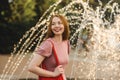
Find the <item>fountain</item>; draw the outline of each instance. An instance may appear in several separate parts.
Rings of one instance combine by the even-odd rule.
[[[72,80],[73,78],[76,80],[119,80],[120,78],[120,27],[120,12],[119,5],[111,0],[103,7],[102,1],[98,0],[99,4],[100,5],[95,8],[97,9],[93,9],[89,4],[89,1],[85,2],[81,0],[74,0],[70,1],[68,5],[64,6],[63,8],[57,9],[57,6],[63,1],[61,0],[60,0],[51,6],[49,8],[43,15],[39,20],[37,24],[28,31],[23,36],[20,40],[17,45],[15,45],[14,49],[6,64],[2,74],[0,77],[0,80],[16,80],[20,79],[22,75],[25,75],[26,80],[29,78],[29,72],[26,73],[28,74],[24,74],[27,68],[27,66],[32,58],[34,54],[30,51],[35,49],[42,41],[43,40],[46,33],[47,23],[51,15],[55,13],[59,13],[65,16],[68,20],[70,24],[71,33],[70,40],[72,48],[72,50],[70,56],[70,60],[72,63],[71,69],[70,69],[68,74],[67,72],[67,77]],[[109,19],[108,21],[105,17],[105,12],[109,9],[111,9]],[[25,61],[26,57],[29,57],[29,59]],[[26,66],[21,66],[24,62]],[[20,66],[23,69],[19,71]],[[16,72],[20,72],[17,75]]]

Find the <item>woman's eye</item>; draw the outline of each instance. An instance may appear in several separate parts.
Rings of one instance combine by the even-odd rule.
[[[62,23],[63,22],[59,22],[55,23],[52,23],[52,25],[61,25]]]
[[[52,25],[55,25],[53,22]]]
[[[58,22],[58,24],[62,24],[62,22]]]

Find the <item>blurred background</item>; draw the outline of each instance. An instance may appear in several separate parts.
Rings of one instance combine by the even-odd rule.
[[[32,27],[37,23],[39,19],[48,8],[53,4],[59,0],[1,0],[0,3],[0,54],[10,54],[13,49],[14,45],[17,44],[17,43],[19,40],[23,35],[28,30]],[[89,0],[90,5],[94,8],[98,5],[98,0]],[[68,4],[71,0],[63,0],[59,7],[57,8],[62,7]],[[104,5],[109,1],[111,0],[100,0],[102,1]],[[120,4],[120,0],[112,0],[114,1]],[[108,18],[109,14],[109,9],[108,12],[106,14],[106,18]],[[85,0],[83,1],[88,1],[86,0]]]
[[[32,27],[36,26],[37,22],[39,22],[39,20],[48,9],[50,7],[55,3],[59,1],[60,0],[1,0],[0,3],[0,78],[5,69],[7,70],[11,70],[12,73],[14,71],[14,66],[11,64],[14,63],[16,67],[16,63],[23,59],[19,58],[19,55],[14,59],[11,53],[16,45],[27,31],[29,31]],[[98,55],[94,52],[96,54],[90,54],[85,58],[84,55],[85,54],[80,54],[84,57],[78,56],[76,57],[76,61],[75,61],[73,61],[74,57],[73,56],[74,54],[70,54],[70,63],[67,68],[67,71],[66,71],[68,75],[71,75],[71,72],[70,72],[72,68],[77,66],[78,67],[75,72],[81,72],[80,76],[82,76],[82,73],[86,76],[87,73],[98,75],[101,75],[98,77],[103,78],[105,78],[100,76],[104,76],[108,78],[109,73],[112,73],[109,75],[114,77],[113,72],[115,72],[115,78],[116,80],[120,77],[119,73],[119,56],[116,56],[117,62],[112,62],[109,64],[110,61],[104,60],[104,56],[100,59],[98,59],[90,56]],[[120,0],[82,0],[85,2],[89,1],[89,4],[92,9],[97,10],[96,8],[99,6],[102,7],[101,9],[104,9],[104,7],[110,1],[111,1],[110,5],[114,5],[112,3],[116,2],[120,5]],[[118,13],[113,10],[114,12],[108,7],[105,11],[104,17],[109,23],[110,21],[110,26],[115,21],[112,13]],[[14,76],[16,77],[16,75],[20,73],[17,72],[21,72],[23,71],[23,68],[21,67],[25,67],[26,63],[31,55],[31,52],[29,55],[28,53],[26,57],[24,54],[22,58],[25,57],[23,60],[25,62],[21,62],[21,64],[18,64],[18,71],[16,69],[16,72]],[[58,5],[54,7],[58,7],[55,9],[60,9],[67,5],[72,1],[77,1],[75,0],[62,0],[62,2]],[[70,27],[71,31],[70,35],[72,36],[74,33],[78,28],[79,27]],[[71,45],[76,46],[76,42],[77,44],[76,38],[78,38],[78,36],[75,36],[73,42],[72,40]],[[98,64],[94,66],[94,61],[92,64],[88,63],[90,60],[91,59],[95,60],[95,58],[98,60],[95,64]],[[33,74],[32,73],[29,77],[34,78],[30,80],[36,80],[37,78],[37,76]],[[20,76],[21,80],[25,78],[26,76],[26,72],[23,72],[21,78]],[[9,64],[8,67],[7,65],[8,69],[5,66],[7,62],[10,64],[13,70],[13,71],[9,67]],[[84,30],[81,32],[86,35],[85,36],[89,34],[86,32],[88,31]],[[15,63],[11,61],[12,63],[9,63],[9,59],[11,59],[12,59],[12,57],[15,62]],[[109,55],[108,54],[107,58],[105,54],[105,58],[109,59]],[[86,46],[84,47],[88,52],[89,53],[89,49],[88,51]],[[89,58],[88,62],[87,59],[85,63],[84,59],[85,59]],[[72,64],[75,63],[78,65],[75,66]],[[99,70],[95,70],[94,72],[94,67]],[[74,50],[70,52],[73,53],[75,53]],[[103,62],[105,63],[100,63],[101,59]],[[93,72],[89,72],[89,70],[93,70]],[[7,77],[12,76],[7,74]],[[49,12],[46,14],[48,15],[51,13]],[[18,46],[20,46],[18,49],[20,48],[22,43]],[[78,5],[74,5],[74,6],[79,7]],[[102,6],[100,4],[100,2],[102,2]],[[106,23],[104,20],[103,21],[103,23]],[[113,36],[111,34],[112,38],[113,40]],[[99,80],[103,80],[101,79],[96,79]],[[114,80],[112,79],[107,79],[110,80]],[[115,53],[118,55],[120,54]],[[76,62],[78,61],[80,61],[81,62]],[[41,29],[40,27],[39,31]],[[105,64],[109,63],[108,64],[108,65]],[[79,60],[78,60],[77,59],[79,58]],[[106,72],[101,72],[104,71]],[[120,6],[118,7],[120,8]],[[75,15],[74,13],[73,15]],[[42,26],[44,26],[43,24]],[[75,24],[74,26],[76,26]],[[83,61],[81,61],[82,59]],[[84,73],[85,71],[85,75]],[[107,76],[106,74],[107,72]],[[81,80],[83,80],[82,78]],[[85,80],[87,80],[86,78]],[[74,21],[73,22],[74,24]],[[23,41],[24,43],[24,40]],[[86,57],[86,54],[85,55]],[[11,55],[11,58],[10,57]],[[116,77],[117,75],[117,78]]]

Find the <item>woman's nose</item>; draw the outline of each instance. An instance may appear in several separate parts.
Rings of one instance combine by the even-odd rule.
[[[57,22],[55,26],[58,27],[59,27],[59,24]]]

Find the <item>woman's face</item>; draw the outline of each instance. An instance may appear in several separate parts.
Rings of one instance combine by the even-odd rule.
[[[52,23],[51,28],[54,34],[57,35],[62,35],[62,34],[64,31],[64,26],[60,18],[58,17],[54,17],[52,21]]]

